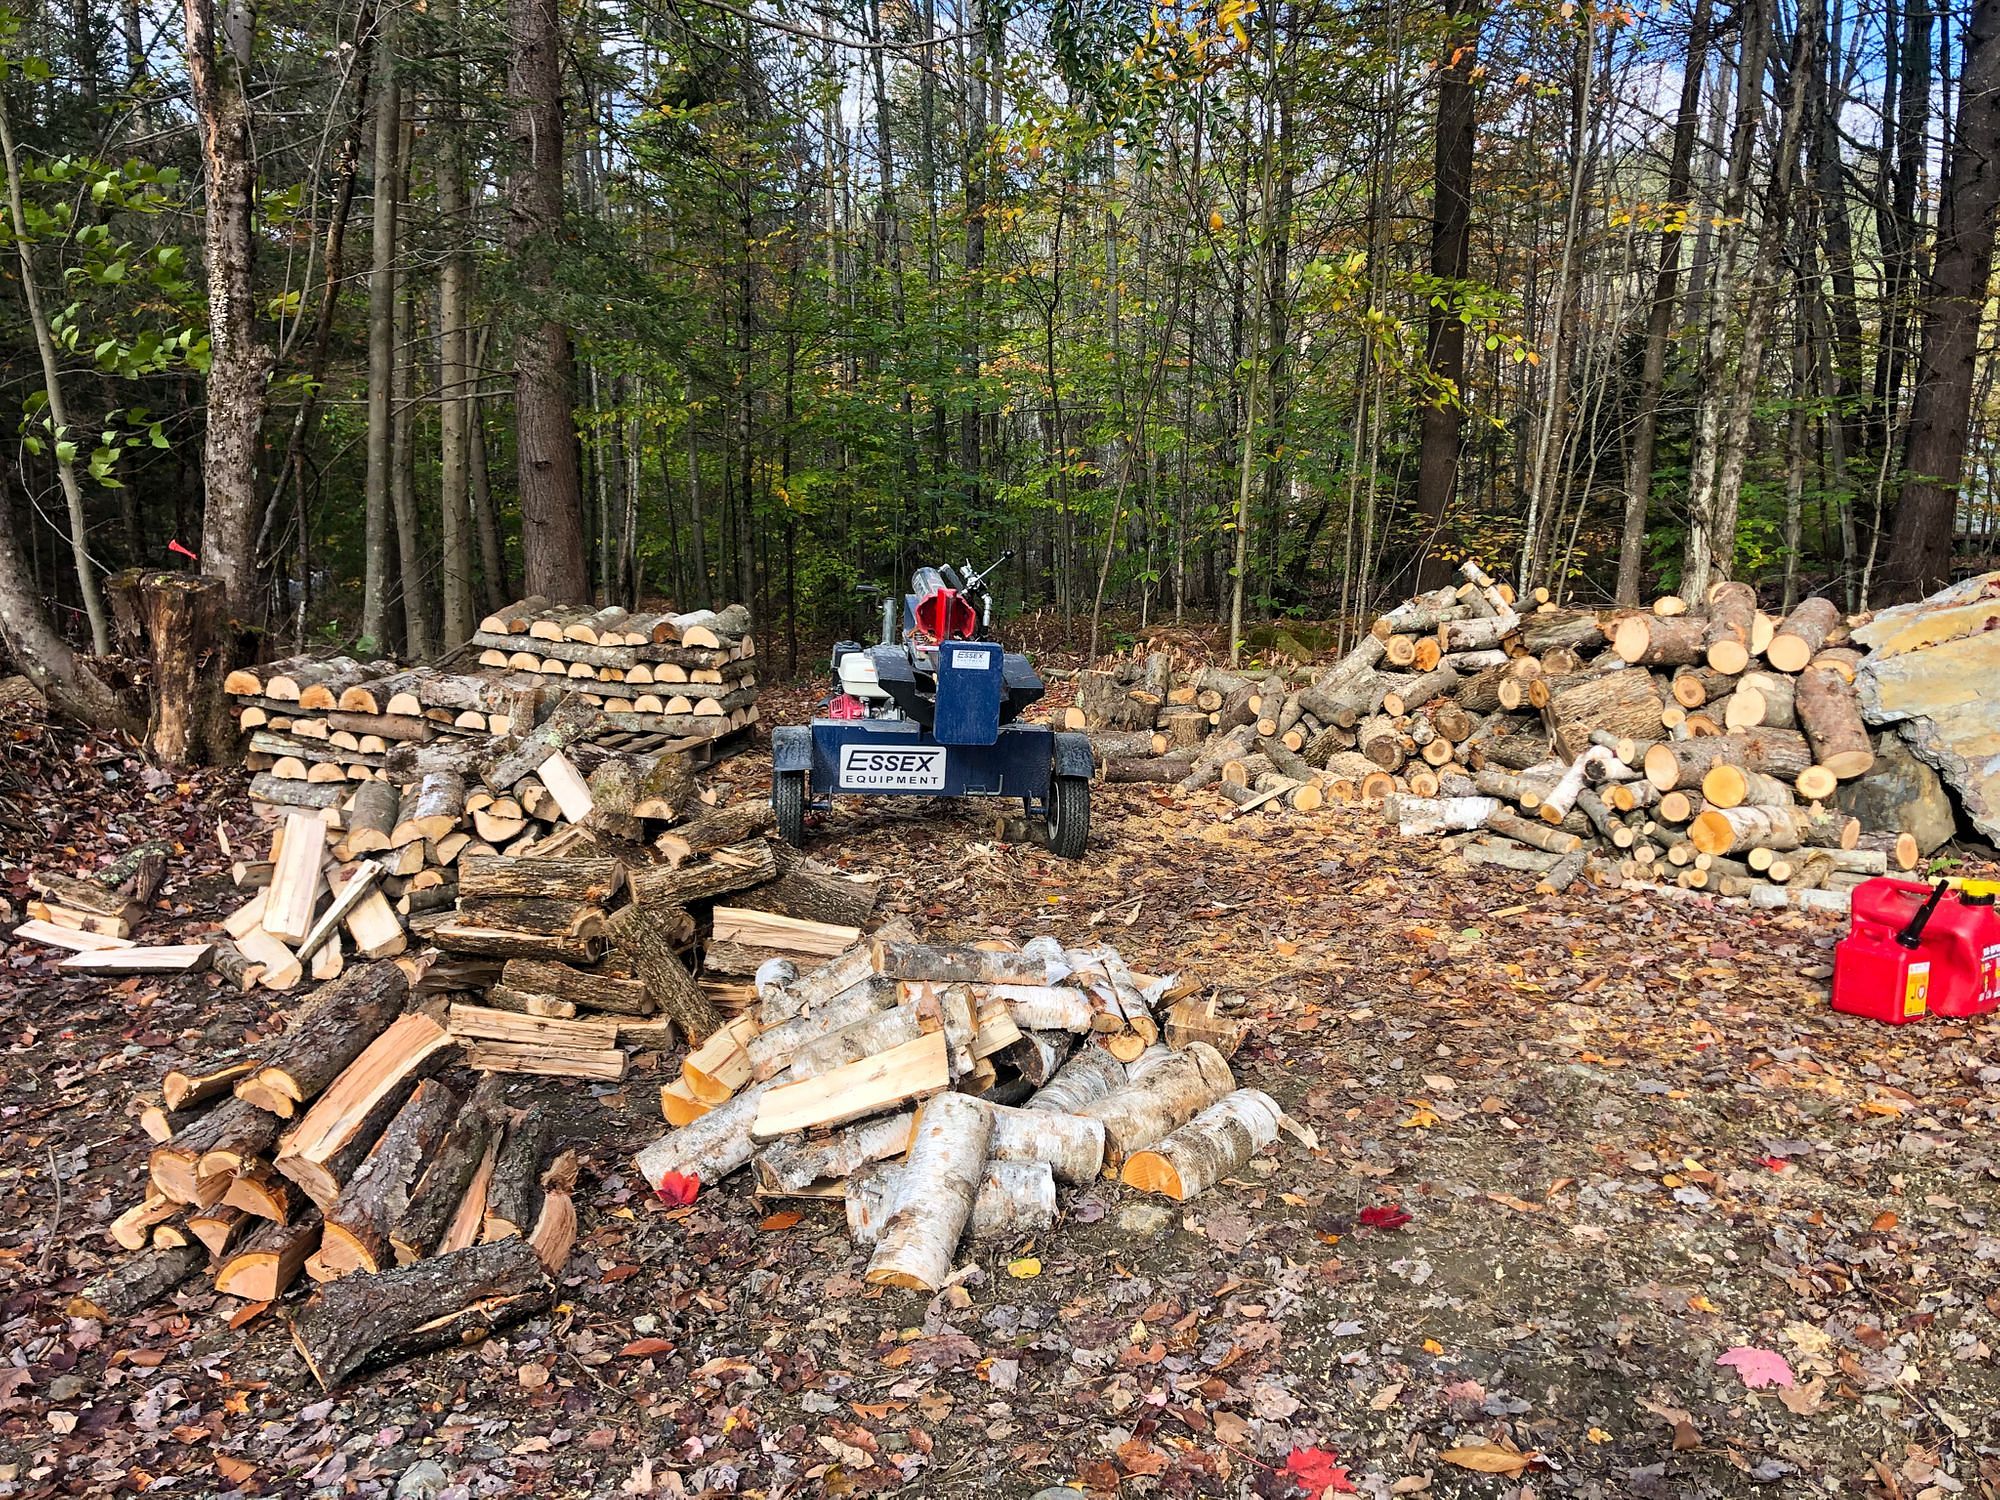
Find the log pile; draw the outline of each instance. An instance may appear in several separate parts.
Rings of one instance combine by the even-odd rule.
[[[713,740],[758,721],[754,642],[749,611],[744,605],[678,614],[631,614],[621,608],[563,607],[532,597],[485,617],[473,639],[481,668],[558,680],[629,731]]]
[[[144,1193],[109,1228],[113,1241],[136,1254],[87,1284],[70,1302],[71,1315],[116,1320],[138,1311],[205,1269],[217,1291],[255,1303],[281,1299],[302,1275],[325,1288],[293,1317],[295,1342],[328,1388],[365,1364],[442,1346],[545,1307],[574,1235],[575,1155],[545,1130],[541,1115],[508,1107],[498,1080],[462,1071],[449,1028],[433,1004],[411,1004],[410,959],[357,963],[295,1011],[285,1029],[243,1053],[167,1073],[158,1095],[138,1102],[136,1113],[152,1141]],[[511,1297],[496,1298],[485,1273],[506,1266]]]
[[[1032,1236],[1053,1226],[1060,1188],[1114,1175],[1142,1190],[1189,1198],[1229,1176],[1275,1138],[1282,1115],[1266,1094],[1237,1087],[1228,1062],[1241,1030],[1168,979],[1133,972],[1112,947],[1068,950],[1049,937],[1025,945],[929,946],[895,923],[810,968],[794,960],[766,964],[756,976],[757,1002],[684,1059],[680,1077],[662,1088],[662,1111],[672,1129],[634,1156],[647,1185],[675,1204],[748,1168],[758,1195],[842,1200],[853,1240],[872,1253],[866,1277],[875,1284],[935,1291],[949,1277],[961,1239]]]
[[[1300,681],[1229,674],[1148,651],[1081,675],[1068,725],[1090,731],[1105,780],[1173,783],[1188,792],[1213,783],[1234,810],[1311,811],[1332,802],[1394,800],[1392,814],[1407,831],[1451,833],[1465,858],[1552,878],[1667,883],[1775,904],[1844,910],[1846,890],[1871,874],[1911,869],[1924,849],[1906,828],[1868,828],[1832,809],[1868,780],[1876,759],[1854,682],[1862,660],[1834,603],[1810,598],[1781,619],[1761,612],[1747,584],[1720,582],[1700,609],[1669,595],[1648,610],[1582,611],[1524,598],[1468,561],[1457,585],[1412,599],[1376,619],[1357,647]]]

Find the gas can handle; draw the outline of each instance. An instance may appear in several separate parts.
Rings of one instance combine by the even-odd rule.
[[[1915,949],[1920,945],[1922,934],[1940,901],[1949,888],[1949,881],[1939,880],[1924,903],[1896,938],[1898,944],[1907,949]]]

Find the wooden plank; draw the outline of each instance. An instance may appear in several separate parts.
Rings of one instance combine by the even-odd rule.
[[[576,768],[560,750],[541,764],[537,773],[567,821],[576,825],[584,822],[594,810],[594,801],[584,780]]]
[[[77,929],[41,920],[30,920],[20,924],[13,930],[12,939],[31,941],[76,952],[92,952],[122,949],[137,946],[131,939]]]
[[[770,1140],[817,1126],[843,1124],[950,1087],[949,1047],[944,1033],[938,1030],[863,1060],[797,1083],[775,1086],[762,1095],[751,1134],[756,1141]]]
[[[310,931],[323,873],[322,866],[327,833],[325,822],[313,813],[297,812],[288,814],[271,884],[265,891],[267,899],[260,926],[269,934],[292,943],[300,943]]]
[[[449,1028],[454,1039],[467,1038],[601,1051],[617,1046],[617,1020],[613,1017],[574,1019],[543,1018],[511,1011],[454,1003],[449,1010]]]
[[[132,946],[104,950],[76,952],[56,966],[72,973],[127,974],[166,972],[194,972],[206,966],[213,953],[213,944],[192,944],[152,946]]]
[[[262,919],[268,900],[268,885],[258,891],[247,901],[223,919],[222,926],[225,932],[240,943],[250,932],[262,930]]]
[[[65,906],[59,903],[42,900],[30,900],[24,905],[28,918],[53,925],[113,938],[128,939],[134,924],[143,918],[143,909],[135,904],[128,904],[120,914],[103,914]]]
[[[623,1051],[593,1051],[494,1041],[475,1041],[466,1046],[464,1060],[467,1066],[478,1070],[616,1081],[624,1078],[627,1058]]]
[[[263,971],[258,982],[265,988],[277,991],[289,990],[303,978],[303,967],[290,948],[257,925],[234,939],[239,950],[250,963],[261,967]]]
[[[771,912],[738,907],[718,906],[713,911],[713,939],[832,959],[854,947],[861,939],[860,928],[794,918]]]

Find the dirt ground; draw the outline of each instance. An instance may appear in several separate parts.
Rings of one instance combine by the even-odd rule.
[[[960,1282],[935,1299],[867,1287],[833,1206],[758,1203],[739,1179],[670,1211],[634,1180],[625,1156],[659,1129],[655,1090],[676,1059],[647,1060],[623,1085],[519,1087],[590,1142],[580,1237],[553,1316],[320,1393],[290,1347],[281,1307],[258,1312],[191,1282],[173,1303],[114,1327],[66,1318],[63,1299],[114,1254],[102,1227],[139,1195],[145,1140],[125,1109],[165,1071],[277,1024],[270,997],[221,995],[210,980],[58,980],[44,950],[18,944],[0,965],[0,1495],[540,1496],[901,1494],[1007,1500],[1063,1483],[1098,1494],[1539,1496],[2000,1495],[1999,1065],[1990,1021],[1883,1029],[1826,1009],[1834,923],[1613,894],[1547,895],[1442,865],[1435,844],[1400,841],[1364,809],[1224,822],[1220,800],[1112,787],[1099,792],[1087,860],[989,842],[974,808],[911,802],[840,807],[819,832],[815,853],[887,879],[885,902],[941,936],[1111,941],[1137,968],[1194,975],[1257,1019],[1236,1067],[1318,1135],[1317,1151],[1288,1138],[1220,1190],[1181,1206],[1108,1184],[1066,1195],[1059,1225],[1039,1242],[975,1246]],[[1,872],[18,900],[33,859],[87,863],[137,837],[171,835],[186,849],[149,931],[184,933],[230,900],[216,821],[250,838],[233,777],[163,778],[112,746],[33,726],[14,729],[0,782]],[[725,775],[751,795],[769,762],[746,754]]]

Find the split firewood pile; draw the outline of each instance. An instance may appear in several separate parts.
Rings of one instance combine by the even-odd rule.
[[[749,610],[743,605],[679,614],[631,614],[615,606],[598,610],[555,606],[536,596],[484,618],[473,640],[481,667],[568,680],[575,692],[632,731],[715,738],[758,722],[754,641]]]
[[[73,1316],[120,1320],[165,1297],[190,1276],[208,1274],[216,1290],[254,1304],[276,1301],[304,1274],[320,1290],[290,1313],[294,1341],[321,1384],[330,1388],[363,1365],[449,1345],[546,1308],[575,1234],[576,1152],[552,1137],[540,1113],[508,1107],[498,1079],[462,1070],[438,1000],[411,1002],[410,974],[422,966],[406,959],[356,964],[296,1011],[282,1031],[235,1054],[166,1073],[158,1095],[135,1102],[141,1123],[153,1141],[143,1196],[112,1223],[110,1237],[133,1253],[81,1289],[68,1308]]]
[[[1357,647],[1301,684],[1192,667],[1156,651],[1081,676],[1069,724],[1089,730],[1106,780],[1172,782],[1189,791],[1213,782],[1240,811],[1262,806],[1310,811],[1332,801],[1396,799],[1392,811],[1407,832],[1452,832],[1466,860],[1529,871],[1563,884],[1587,871],[1594,880],[1664,883],[1775,904],[1845,910],[1847,889],[1874,874],[1912,868],[1925,850],[1906,828],[1865,826],[1847,810],[1880,800],[1854,796],[1876,760],[1854,680],[1863,660],[1832,600],[1809,598],[1782,619],[1762,612],[1748,584],[1721,582],[1701,610],[1670,595],[1648,611],[1560,609],[1543,598],[1525,600],[1468,561],[1459,584],[1410,600],[1379,618]]]
[[[868,1281],[935,1292],[950,1276],[960,1240],[1033,1235],[1053,1226],[1061,1186],[1089,1184],[1104,1175],[1177,1199],[1194,1197],[1240,1169],[1288,1123],[1268,1094],[1237,1086],[1228,1061],[1241,1039],[1241,1026],[1169,979],[1132,972],[1112,947],[1066,950],[1051,937],[1024,945],[926,946],[899,920],[815,968],[783,960],[759,968],[754,1009],[746,1009],[686,1057],[680,1078],[662,1087],[662,1111],[673,1128],[634,1157],[644,1180],[670,1202],[679,1203],[749,1167],[758,1195],[841,1200],[854,1243],[870,1252]]]

